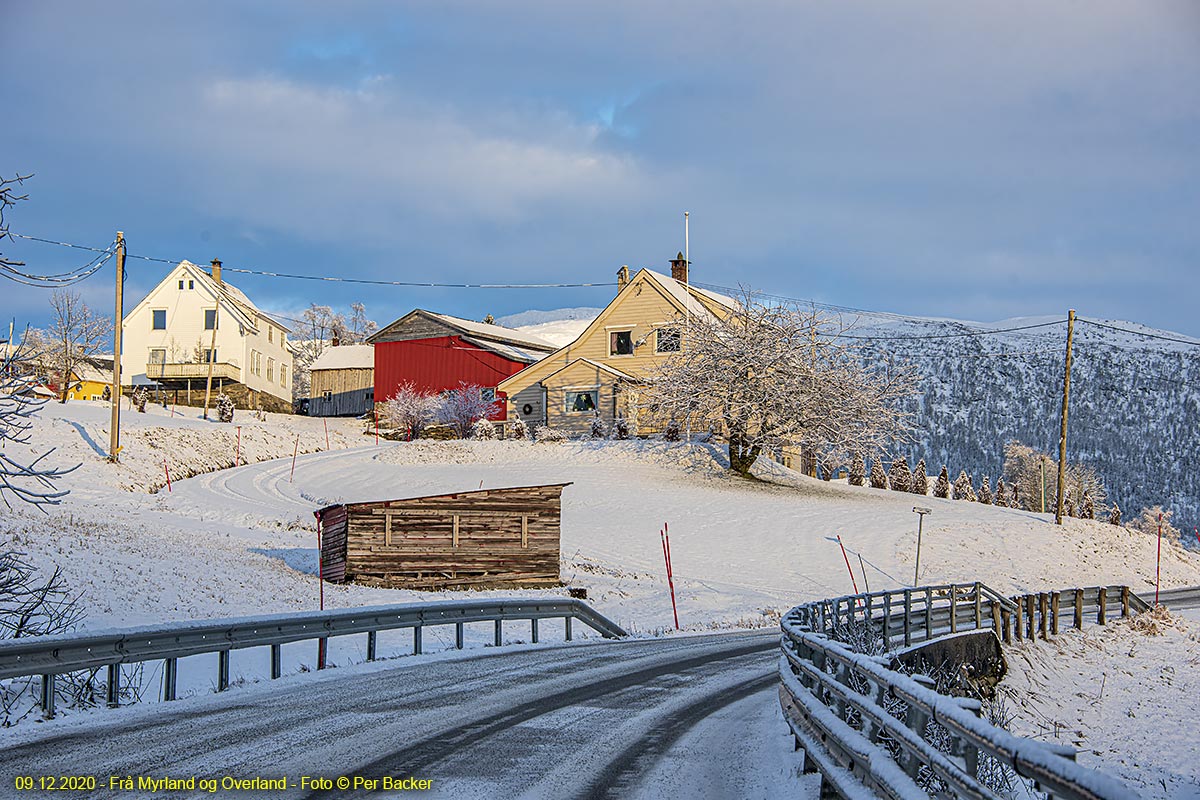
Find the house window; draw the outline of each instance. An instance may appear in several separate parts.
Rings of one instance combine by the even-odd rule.
[[[217,309],[206,309],[204,313],[204,330],[214,330],[217,325]]]
[[[610,355],[614,356],[619,355],[633,355],[634,349],[631,331],[610,332]]]
[[[674,327],[668,328],[660,328],[656,334],[656,351],[660,353],[675,352],[679,352],[681,348],[681,337],[679,329]]]
[[[151,349],[149,352],[149,362],[153,364],[164,364],[166,361],[166,349]]]
[[[181,279],[178,282],[178,289],[183,291],[184,287],[184,281],[185,280]]]
[[[481,398],[484,402],[491,403],[496,400],[496,389],[491,387],[480,387],[480,394]]]
[[[565,413],[593,413],[596,411],[598,402],[598,390],[576,391],[569,390],[565,392]]]
[[[287,365],[281,363],[280,368],[280,386],[287,388]]]
[[[203,363],[217,363],[216,354],[217,351],[214,349],[204,349],[204,359]]]
[[[189,280],[188,283],[188,289],[190,290],[194,289],[194,280]]]
[[[273,381],[274,377],[274,366],[275,362],[273,358],[267,358],[267,367],[266,378],[268,382]]]
[[[152,330],[166,330],[166,310],[164,309],[152,311]]]
[[[268,327],[268,341],[269,343],[273,343],[273,330],[274,329],[269,326]]]

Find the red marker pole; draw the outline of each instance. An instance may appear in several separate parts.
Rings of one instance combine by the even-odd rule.
[[[841,539],[840,535],[837,535],[837,540],[840,547],[851,579],[855,594],[857,595],[858,591],[855,578],[845,549]]]
[[[375,434],[375,444],[378,445],[379,443],[379,427],[378,412],[376,411],[374,412]]]
[[[327,419],[323,418],[324,427],[325,433],[326,446],[326,450],[330,450],[329,439],[329,435],[328,430]]]
[[[319,582],[319,609],[324,610],[323,595],[323,562],[321,538],[322,530],[321,516],[317,513],[318,524],[317,537],[318,574]],[[320,638],[318,641],[318,662],[317,667],[319,670],[324,669],[326,665],[327,643],[327,638]]]
[[[241,434],[240,436],[241,426],[236,426],[237,436],[237,442],[235,454],[235,462],[234,466],[240,465],[240,442]]]
[[[673,572],[669,540],[669,530],[666,523],[664,523],[664,528],[660,533],[664,554],[665,565],[671,597],[674,622],[676,630],[680,630],[678,618],[676,598],[673,582]]]
[[[1194,534],[1197,539],[1199,545],[1200,543],[1200,527],[1194,527]]]
[[[166,484],[168,489],[168,493],[172,491],[171,486],[171,481],[169,473],[169,468],[166,460],[164,457],[164,469],[166,477]]]
[[[296,439],[294,450],[293,459],[291,469],[290,481],[294,481],[294,473],[296,460],[298,452],[298,448],[299,434],[297,434]]]
[[[1161,574],[1161,553],[1162,531],[1162,513],[1158,514],[1158,540],[1157,553],[1156,576],[1156,583],[1155,606],[1159,606],[1159,594]]]

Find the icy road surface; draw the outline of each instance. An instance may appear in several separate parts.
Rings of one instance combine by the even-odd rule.
[[[288,777],[288,792],[238,792],[239,797],[347,797],[354,793],[304,791],[301,777],[412,776],[433,781],[429,797],[482,798],[619,798],[682,796],[714,798],[816,797],[813,781],[795,777],[799,763],[777,706],[775,664],[778,633],[760,632],[540,647],[404,665],[378,663],[303,675],[268,685],[161,705],[105,710],[47,726],[32,737],[6,748],[2,780],[9,786],[15,775],[95,775],[99,789],[88,797],[130,797],[108,789],[110,776],[199,777]]]

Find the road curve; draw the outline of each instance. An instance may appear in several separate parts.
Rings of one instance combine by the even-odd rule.
[[[366,797],[370,791],[313,790],[302,777],[378,779],[408,775],[433,781],[426,797],[626,798],[661,794],[645,781],[687,733],[727,707],[770,708],[778,633],[757,632],[523,648],[451,658],[407,659],[308,674],[271,684],[159,705],[106,710],[47,726],[31,736],[9,730],[0,740],[5,749],[0,786],[12,787],[17,775],[95,775],[98,788],[88,798],[142,796],[109,788],[109,776],[288,778],[286,791],[238,791],[236,797]],[[760,753],[734,753],[727,734],[716,752],[699,757],[715,764],[743,761],[782,773],[791,769],[787,764],[763,764]],[[744,751],[768,736],[776,753],[788,735],[781,721],[777,730],[745,732]],[[154,796],[202,797],[199,790]],[[713,797],[731,796],[714,787]]]

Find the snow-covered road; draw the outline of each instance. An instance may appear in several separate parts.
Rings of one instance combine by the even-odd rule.
[[[433,781],[427,796],[465,798],[660,797],[666,794],[717,798],[796,797],[801,784],[789,733],[777,711],[775,664],[776,633],[759,632],[539,647],[446,659],[365,665],[299,676],[270,686],[187,699],[171,706],[121,708],[94,716],[85,724],[70,720],[52,725],[6,749],[2,781],[11,786],[14,775],[86,775],[98,778],[92,797],[132,796],[108,787],[110,776],[195,778],[288,778],[287,791],[239,792],[239,796],[303,797],[358,796],[355,792],[336,791],[337,779],[413,776]],[[301,780],[305,777],[334,780],[334,792],[313,791]],[[187,791],[166,796],[200,796]]]

